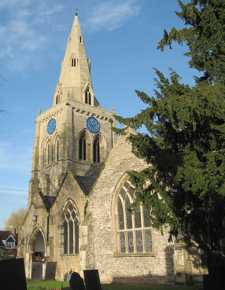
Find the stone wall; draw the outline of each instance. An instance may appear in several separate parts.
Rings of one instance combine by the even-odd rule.
[[[106,162],[105,167],[96,184],[90,197],[89,211],[90,215],[89,220],[89,239],[87,261],[87,268],[95,268],[99,269],[102,282],[110,282],[119,278],[132,278],[138,277],[154,279],[173,275],[173,268],[172,256],[168,256],[168,235],[163,236],[155,230],[152,230],[153,248],[152,254],[145,256],[118,256],[116,253],[116,244],[114,212],[114,198],[116,193],[116,189],[118,185],[123,179],[128,170],[142,170],[147,165],[141,160],[137,159],[131,151],[131,147],[122,136],[118,141],[117,145],[113,148]]]

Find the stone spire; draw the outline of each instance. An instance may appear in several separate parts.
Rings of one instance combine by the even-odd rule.
[[[98,105],[94,95],[91,78],[90,66],[90,62],[86,54],[83,38],[78,17],[78,13],[76,12],[70,34],[68,38],[67,45],[63,61],[62,61],[60,77],[57,85],[55,94],[53,100],[53,105],[64,102],[75,102],[86,103],[93,106]]]

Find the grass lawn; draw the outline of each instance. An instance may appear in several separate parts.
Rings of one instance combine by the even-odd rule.
[[[201,287],[195,286],[190,286],[176,285],[172,286],[158,285],[137,285],[117,284],[112,284],[110,285],[104,285],[102,286],[103,290],[201,290]],[[49,281],[28,281],[28,290],[47,290],[56,288],[58,289],[69,286],[67,282]]]

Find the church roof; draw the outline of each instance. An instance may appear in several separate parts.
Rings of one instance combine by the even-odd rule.
[[[75,175],[74,177],[77,181],[80,186],[81,190],[87,195],[90,193],[95,183],[103,168],[103,166],[92,166],[94,167],[90,169],[87,175],[83,176],[81,176]]]
[[[43,202],[47,210],[49,211],[53,205],[56,199],[56,198],[55,196],[51,196],[45,195],[46,196],[41,195]]]

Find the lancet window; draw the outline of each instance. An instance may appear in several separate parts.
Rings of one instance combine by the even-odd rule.
[[[56,96],[56,104],[60,103],[60,95],[58,93]]]
[[[89,87],[87,87],[85,91],[85,103],[91,105],[91,95]]]
[[[50,142],[48,142],[47,145],[47,151],[46,149],[47,153],[46,151],[47,155],[47,164],[50,164],[53,160],[53,151],[54,149]]]
[[[150,218],[150,214],[148,210],[142,204],[133,210],[130,209],[135,199],[135,188],[128,179],[121,188],[117,196],[116,205],[116,215],[117,237],[117,253],[121,255],[130,255],[136,254],[138,255],[143,254],[148,254],[152,252],[152,239]]]
[[[60,143],[58,138],[57,137],[55,144],[55,153],[54,151],[55,155],[54,153],[55,157],[55,161],[59,161],[60,157]]]
[[[85,131],[80,135],[79,142],[79,160],[81,160],[85,161],[86,159],[86,135]]]
[[[99,163],[100,161],[100,148],[99,135],[98,135],[96,136],[95,137],[93,143],[93,162],[95,163]]]
[[[72,56],[71,61],[71,65],[72,67],[76,67],[78,64],[78,59],[74,56]]]
[[[79,224],[76,210],[72,202],[70,200],[66,205],[63,212],[64,221],[63,224],[63,238],[64,254],[67,255],[75,255],[79,253]]]

